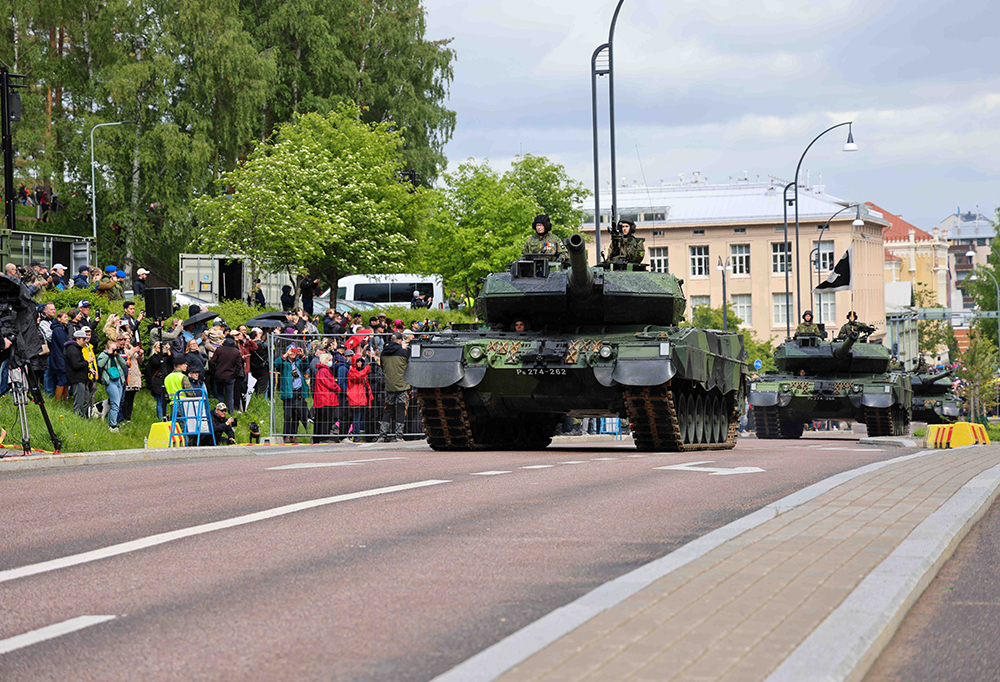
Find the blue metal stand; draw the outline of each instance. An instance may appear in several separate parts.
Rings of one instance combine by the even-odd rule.
[[[201,435],[207,432],[212,437],[212,444],[216,445],[214,431],[211,426],[208,410],[208,398],[207,391],[203,388],[195,389],[181,389],[172,396],[170,439],[168,443],[168,448],[173,446],[173,437],[179,435],[184,436],[187,443],[188,437],[195,436],[197,443]]]

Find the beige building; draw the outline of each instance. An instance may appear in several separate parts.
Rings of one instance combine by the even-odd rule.
[[[940,306],[948,307],[949,301],[949,274],[947,234],[935,225],[929,233],[905,221],[901,216],[893,214],[868,201],[869,210],[880,212],[888,224],[883,234],[886,249],[885,272],[886,282],[910,282],[914,292],[926,291],[932,300],[925,301],[927,307]],[[921,301],[914,301],[918,306]]]
[[[883,229],[888,223],[865,205],[860,206],[864,226],[853,227],[858,212],[853,208],[844,211],[831,221],[829,229],[819,230],[832,215],[850,203],[826,194],[823,186],[803,187],[800,191],[800,233],[796,255],[793,206],[789,206],[788,245],[784,243],[782,182],[739,181],[728,184],[709,184],[696,175],[693,180],[657,187],[634,187],[618,189],[619,215],[636,220],[637,236],[645,239],[646,260],[655,271],[668,271],[682,279],[690,310],[699,305],[722,307],[722,271],[717,268],[728,261],[726,296],[735,314],[743,320],[743,327],[754,331],[759,339],[781,341],[786,337],[786,319],[793,333],[799,319],[798,310],[813,309],[815,319],[836,331],[853,308],[861,319],[885,331]],[[830,275],[832,267],[853,245],[853,290],[821,295],[813,294],[811,289]],[[610,247],[609,223],[610,189],[601,192],[602,224],[601,248],[606,254]],[[593,207],[591,203],[589,221],[582,227],[584,234],[594,237]],[[810,266],[810,253],[819,249],[820,273]],[[789,266],[789,300],[787,306],[785,269]],[[595,262],[594,242],[588,244],[590,262]],[[801,303],[796,298],[797,283],[801,288]]]

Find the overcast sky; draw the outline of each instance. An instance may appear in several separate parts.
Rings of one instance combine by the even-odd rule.
[[[800,179],[822,180],[830,194],[852,201],[872,201],[927,230],[960,207],[993,216],[1000,199],[1000,53],[995,39],[1000,17],[1000,3],[978,0],[859,1],[853,0],[702,0],[698,2],[625,0],[615,33],[616,125],[619,182],[642,181],[639,159],[650,186],[698,171],[712,183],[729,181],[729,177],[776,175],[791,181],[800,155],[813,137],[832,124],[853,119],[858,153],[842,153],[847,131],[828,132],[807,154]],[[517,153],[544,155],[565,165],[572,176],[593,190],[590,59],[595,48],[606,41],[616,0],[426,0],[429,39],[452,38],[457,56],[449,106],[457,112],[457,131],[446,149],[451,167],[473,156],[503,170]],[[608,182],[607,78],[598,81],[603,186]]]

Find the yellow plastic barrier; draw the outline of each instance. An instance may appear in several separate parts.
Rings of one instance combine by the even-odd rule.
[[[989,444],[990,440],[984,426],[974,423],[958,422],[953,424],[935,425],[928,425],[926,435],[925,446],[931,448],[950,448],[976,444],[981,445]]]
[[[151,425],[146,444],[146,448],[167,448],[170,434],[170,423],[166,422],[155,422]],[[184,440],[182,436],[174,435],[174,447],[184,446]]]

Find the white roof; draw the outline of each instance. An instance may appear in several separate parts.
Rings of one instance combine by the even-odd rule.
[[[639,186],[619,188],[617,192],[618,213],[655,212],[666,211],[666,221],[654,220],[659,224],[686,224],[740,222],[783,222],[783,191],[786,184],[776,180],[772,182],[739,181],[729,184],[710,184],[703,182],[692,182],[654,187]],[[839,210],[854,203],[827,194],[822,184],[809,187],[801,186],[799,193],[799,219],[826,220]],[[611,206],[611,191],[608,187],[600,192],[601,213],[607,215]],[[883,223],[882,215],[862,206],[862,217]],[[581,207],[593,216],[594,204],[592,197]],[[844,211],[838,218],[852,219],[852,211]],[[788,216],[790,221],[794,221],[794,206],[789,206]],[[788,193],[790,200],[794,195],[793,187]]]

